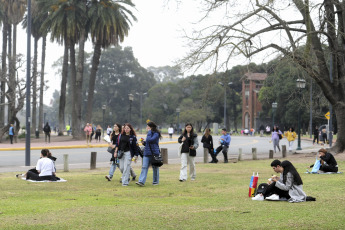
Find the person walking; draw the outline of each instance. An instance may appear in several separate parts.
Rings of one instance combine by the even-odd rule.
[[[203,144],[203,149],[204,147],[205,151],[208,151],[212,159],[212,161],[208,163],[217,163],[218,161],[215,156],[214,153],[213,148],[213,139],[211,133],[210,135],[211,131],[208,127],[207,129],[206,127],[204,135],[202,137],[201,141]]]
[[[84,129],[84,130],[86,137],[86,142],[88,145],[90,141],[91,143],[91,134],[93,130],[92,125],[91,125],[88,123],[87,123]]]
[[[97,125],[95,139],[97,143],[97,141],[100,142],[101,141],[102,127],[99,125]]]
[[[147,123],[146,131],[147,130],[148,131],[146,139],[146,141],[142,141],[142,143],[145,147],[143,156],[143,160],[142,167],[138,182],[135,183],[140,186],[144,186],[147,178],[148,169],[151,163],[152,157],[154,153],[154,155],[158,155],[160,154],[159,145],[159,141],[162,137],[160,132],[157,128],[157,125],[153,122],[151,121]],[[158,167],[151,165],[153,170],[153,185],[158,185],[159,183],[159,167]]]
[[[169,128],[168,127],[168,132],[170,140],[172,140],[172,136],[174,132],[174,129],[171,124]]]
[[[45,141],[47,144],[47,140],[48,138],[48,143],[50,143],[50,139],[51,129],[48,122],[47,122],[43,129],[43,130],[45,134]]]
[[[316,144],[319,144],[319,131],[318,126],[316,126],[313,132],[314,137],[313,140],[313,146],[315,142],[316,139]]]
[[[109,135],[110,136],[113,130],[112,129],[109,124],[106,131],[108,136]]]
[[[118,142],[122,129],[121,125],[116,123],[113,128],[113,130],[110,136],[111,143],[108,145],[114,149],[115,149],[116,145],[118,145]],[[111,164],[110,168],[109,173],[105,178],[109,181],[111,181],[117,166],[119,168],[118,159],[119,158],[115,157],[115,151],[113,155],[112,153],[112,156],[110,160]]]
[[[274,126],[273,130],[272,131],[271,141],[273,142],[274,151],[276,154],[276,149],[277,147],[280,153],[281,150],[280,149],[279,142],[281,138],[282,140],[282,133],[277,126]]]
[[[124,129],[119,139],[119,142],[116,149],[115,148],[115,153],[114,157],[117,157],[118,151],[123,151],[123,155],[120,160],[120,168],[123,173],[121,178],[122,186],[128,186],[130,179],[130,173],[132,157],[136,163],[136,161],[138,157],[137,140],[135,131],[132,126],[131,124],[127,123],[124,125]]]
[[[327,129],[325,128],[323,130],[322,128],[322,132],[321,130],[324,145],[327,144]]]
[[[184,183],[187,179],[187,162],[189,162],[190,176],[191,180],[195,180],[196,176],[195,163],[196,149],[197,149],[199,145],[197,135],[194,131],[193,127],[191,123],[187,123],[184,130],[182,135],[178,138],[178,143],[183,143],[181,149],[181,165],[179,181]]]
[[[220,138],[220,146],[218,147],[217,148],[214,154],[215,156],[215,162],[213,163],[217,163],[218,161],[216,157],[219,153],[221,150],[223,153],[224,159],[224,163],[228,163],[228,158],[227,153],[228,155],[228,149],[230,145],[231,139],[230,134],[228,134],[226,128],[223,128],[222,131],[222,136]]]
[[[13,144],[14,130],[14,126],[15,125],[11,124],[10,123],[9,132],[10,143]]]
[[[289,148],[289,152],[293,151],[292,150],[292,147],[295,140],[297,136],[297,135],[293,128],[291,126],[290,128],[286,133],[286,135],[285,133],[287,139]]]

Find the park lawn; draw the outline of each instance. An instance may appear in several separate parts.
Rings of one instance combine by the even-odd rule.
[[[33,183],[21,180],[15,178],[14,173],[0,173],[0,229],[345,229],[345,174],[329,175],[318,175],[304,174],[307,163],[294,163],[303,178],[305,192],[309,195],[317,198],[316,202],[293,203],[272,201],[252,201],[248,196],[249,183],[252,172],[259,172],[259,183],[266,182],[273,172],[269,165],[272,160],[259,160],[225,164],[196,164],[197,180],[182,183],[178,181],[179,171],[179,165],[164,165],[160,170],[160,186],[152,186],[152,172],[151,168],[145,187],[139,187],[132,182],[129,187],[122,187],[118,180],[120,176],[118,171],[115,172],[114,180],[110,182],[106,181],[104,177],[107,173],[107,168],[93,170],[81,169],[68,172],[58,172],[59,176],[69,181],[65,183]],[[136,165],[134,169],[139,176],[140,168]],[[345,161],[338,161],[338,165],[344,165]]]

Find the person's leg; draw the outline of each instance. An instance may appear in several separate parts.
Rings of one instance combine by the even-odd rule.
[[[326,172],[338,172],[338,167],[334,167],[327,165],[321,165],[319,170]]]
[[[13,135],[9,135],[10,139],[10,143],[13,144]]]
[[[28,171],[26,175],[26,180],[39,180],[39,175],[33,172],[29,171]]]
[[[114,161],[112,161],[111,166],[109,172],[109,176],[111,180],[113,176],[117,166]]]
[[[144,184],[145,184],[147,177],[148,170],[150,163],[150,156],[144,156],[143,159],[142,167],[138,182]]]
[[[276,153],[276,145],[277,147],[276,140],[274,138],[272,142],[273,142],[274,153]]]
[[[155,185],[159,184],[159,167],[154,167],[153,165],[152,169],[153,167],[153,185]]]
[[[273,194],[279,195],[279,197],[284,197],[288,199],[291,197],[288,195],[288,191],[284,191],[276,187],[275,184],[277,182],[272,182],[274,183],[269,184],[265,191],[264,190],[263,195],[265,198],[272,195]]]
[[[228,163],[228,149],[229,147],[228,146],[224,146],[222,151],[224,156],[224,163]]]
[[[222,144],[221,146],[217,147],[215,154],[216,157],[219,153],[219,151],[220,153],[223,148]]]
[[[45,131],[45,141],[47,144],[47,133]]]
[[[122,183],[123,186],[127,186],[129,182],[130,174],[130,170],[131,166],[130,168],[131,160],[131,155],[130,151],[126,152],[125,151],[124,155],[121,160],[123,160],[123,166],[124,166],[123,168]]]
[[[210,155],[212,159],[209,163],[217,163],[218,161],[215,155],[213,150],[209,148],[208,150]]]
[[[277,143],[277,147],[280,153],[281,150],[279,145],[280,141],[278,138]]]
[[[192,157],[188,155],[188,160],[190,171],[190,176],[191,180],[195,180],[196,176],[195,163],[195,157]]]
[[[130,174],[132,178],[133,182],[135,180],[137,176],[135,172],[131,166],[130,168]]]
[[[181,162],[180,177],[179,179],[182,180],[187,180],[187,161],[188,153],[181,153]]]
[[[48,133],[48,143],[50,143],[50,133]]]

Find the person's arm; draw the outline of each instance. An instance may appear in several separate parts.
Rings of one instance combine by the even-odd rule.
[[[203,134],[201,141],[202,143],[206,142],[206,138]]]
[[[132,144],[132,151],[133,151],[136,158],[137,159],[139,154],[137,146],[138,142],[137,144],[137,139],[134,135],[133,137]]]
[[[192,149],[196,150],[197,149],[199,145],[197,135],[195,135],[193,141],[194,142],[192,147],[191,145]]]
[[[277,180],[275,186],[280,189],[284,191],[289,191],[291,188],[293,184],[294,180],[294,179],[291,173],[289,173],[285,176],[287,176],[286,182],[285,184],[279,180],[278,182]]]
[[[159,138],[159,136],[158,132],[155,132],[149,131],[147,135],[146,142],[147,144],[148,142],[148,144],[157,142]]]
[[[213,138],[210,134],[209,138],[210,136],[210,141],[211,149],[214,149],[213,144]]]
[[[331,158],[331,155],[328,153],[326,153],[325,156],[320,156],[320,157],[324,162],[328,163]]]
[[[183,135],[181,135],[178,139],[178,143],[182,143]]]

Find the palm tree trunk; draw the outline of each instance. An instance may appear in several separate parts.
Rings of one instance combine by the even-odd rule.
[[[3,41],[2,48],[2,69],[1,74],[0,99],[0,104],[3,106],[0,106],[0,127],[2,127],[4,126],[4,122],[5,106],[4,107],[5,99],[6,81],[7,67],[6,63],[7,51],[7,38],[8,26],[7,22],[3,21],[2,34],[2,43]]]
[[[14,123],[14,119],[13,116],[15,108],[16,98],[16,53],[17,29],[17,25],[13,25],[13,39],[12,43],[13,49],[10,65],[10,69],[8,85],[8,105],[9,103],[8,110],[8,123],[10,124]]]
[[[33,63],[32,84],[32,119],[31,117],[32,122],[32,126],[31,133],[34,134],[37,128],[37,67],[38,49],[38,38],[34,38],[34,54]]]
[[[44,81],[45,60],[46,48],[46,36],[43,36],[42,39],[42,51],[41,64],[41,68],[40,91],[40,96],[39,101],[40,99],[39,105],[40,103],[39,110],[39,130],[42,134],[44,122],[43,119],[43,111],[44,103],[43,99],[44,87],[45,86]]]
[[[92,115],[93,101],[95,84],[96,76],[99,64],[101,53],[101,42],[99,41],[98,40],[94,48],[94,52],[92,62],[92,66],[90,74],[89,83],[88,102],[87,107],[86,122],[92,122]]]
[[[76,90],[77,89],[73,88],[76,82],[76,71],[75,48],[75,42],[73,41],[71,41],[70,48],[70,65],[71,73],[70,75],[71,79],[71,83],[70,88],[72,88],[71,93],[72,93],[71,98],[71,102],[72,124],[72,136],[74,132],[74,128],[76,120],[75,108],[76,104]]]
[[[61,89],[60,94],[59,113],[59,131],[58,135],[62,137],[63,133],[65,126],[65,115],[66,95],[66,88],[68,73],[68,57],[69,45],[66,37],[64,40],[65,41],[64,48],[63,66],[62,71]]]
[[[82,90],[83,80],[84,62],[85,60],[84,55],[85,35],[85,30],[82,30],[80,35],[79,44],[79,50],[77,68],[75,90],[76,94],[75,101],[75,108],[74,106],[75,111],[74,111],[76,118],[73,125],[74,126],[73,133],[73,138],[76,139],[81,139],[83,133],[81,129],[81,125],[82,113],[81,115],[82,107]]]

